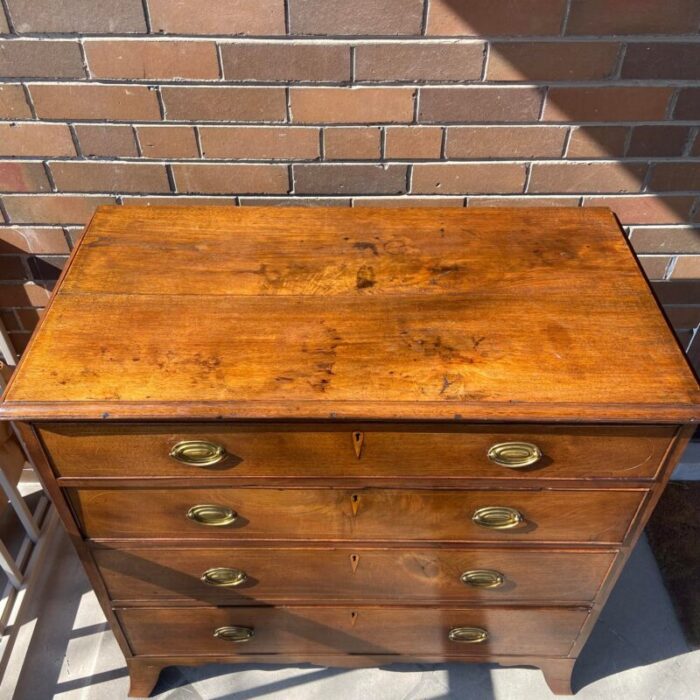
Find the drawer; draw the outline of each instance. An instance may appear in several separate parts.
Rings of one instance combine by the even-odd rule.
[[[122,424],[42,424],[38,429],[58,474],[67,477],[133,477],[144,476],[231,477],[255,480],[289,478],[318,479],[370,479],[402,477],[416,479],[455,478],[616,478],[653,479],[676,431],[674,426],[612,426],[424,425],[252,424],[169,424],[144,425]],[[487,457],[494,445],[525,442],[536,445],[542,455],[535,464],[522,468],[503,467]],[[210,458],[219,462],[207,467],[180,462],[169,455],[175,446],[186,442],[203,441],[222,448]]]
[[[232,542],[244,540],[306,540],[405,541],[424,540],[568,542],[620,544],[647,491],[639,490],[538,490],[469,491],[437,490],[288,488],[284,489],[229,488],[207,489],[66,489],[85,535],[92,538],[223,538]],[[487,514],[487,520],[500,525],[513,524],[509,516],[519,514],[523,521],[505,530],[477,525],[473,519],[476,511],[487,507],[511,509]],[[204,524],[188,517],[196,506],[211,506],[220,512],[199,508],[195,515],[211,524]]]
[[[468,656],[497,654],[541,656],[567,655],[588,614],[586,609],[574,608],[524,609],[501,607],[466,608],[462,609],[291,606],[271,608],[129,608],[116,611],[134,653],[138,655],[200,655],[300,653],[394,654]],[[461,628],[478,628],[487,632],[485,641],[468,643],[449,640],[450,631]],[[253,637],[244,642],[236,642],[214,636],[216,630],[229,627],[253,631]],[[243,630],[229,634],[244,636]]]
[[[593,601],[615,557],[615,551],[587,551],[502,549],[292,548],[110,548],[94,547],[93,554],[112,600],[127,601],[187,600],[222,605],[246,605],[294,600],[383,600],[387,602],[501,602],[505,601],[580,602]]]

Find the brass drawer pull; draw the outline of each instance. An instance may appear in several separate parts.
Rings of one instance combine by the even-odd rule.
[[[504,584],[505,578],[503,574],[495,570],[484,569],[465,571],[460,578],[464,584],[476,588],[482,588],[487,589],[500,587]]]
[[[214,631],[213,636],[224,641],[236,643],[241,643],[250,641],[254,636],[254,629],[252,628],[237,626],[224,626],[218,628]]]
[[[170,452],[170,457],[184,464],[200,467],[206,467],[213,466],[222,462],[228,456],[224,447],[215,443],[204,440],[188,440],[179,442],[173,446]]]
[[[470,644],[483,643],[488,639],[488,633],[485,629],[477,627],[459,627],[450,629],[448,636],[449,640],[454,642]]]
[[[515,469],[531,466],[537,463],[542,457],[542,453],[538,446],[534,444],[526,442],[506,442],[493,445],[489,450],[487,456],[490,461],[500,466]]]
[[[246,573],[240,569],[223,567],[215,567],[207,570],[201,575],[201,580],[208,585],[218,587],[234,587],[243,584],[248,578]]]
[[[472,519],[474,523],[482,527],[492,529],[509,529],[514,528],[525,522],[521,513],[515,509],[503,506],[488,506],[477,509],[474,513]]]
[[[230,525],[236,521],[238,514],[229,507],[210,504],[199,504],[190,508],[187,513],[187,517],[201,525],[218,527]]]

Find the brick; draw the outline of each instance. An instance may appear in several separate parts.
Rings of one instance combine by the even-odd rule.
[[[674,329],[674,332],[679,342],[686,352],[688,351],[690,342],[693,338],[694,332],[693,330],[684,330]],[[697,368],[696,371],[697,374]]]
[[[195,80],[219,79],[219,68],[215,42],[150,39],[151,40],[84,40],[86,58],[91,77],[99,79],[162,80],[190,79]]]
[[[10,340],[15,350],[18,354],[22,354],[26,349],[28,345],[31,338],[31,334],[27,332],[14,332],[9,334]]]
[[[17,316],[13,310],[0,310],[0,320],[4,326],[7,331],[11,331],[20,330],[21,328],[19,321]],[[0,24],[2,16],[0,13]]]
[[[700,120],[700,88],[688,88],[680,90],[674,111],[674,116],[676,119],[695,120]]]
[[[34,162],[8,161],[0,161],[0,192],[42,192],[52,190],[42,163]]]
[[[35,308],[29,309],[17,309],[16,312],[24,330],[31,332],[33,332],[37,325],[42,315],[43,309]]]
[[[421,194],[459,194],[482,193],[522,193],[525,179],[525,165],[506,163],[467,163],[421,164],[414,165],[411,192]]]
[[[618,126],[589,126],[574,128],[570,137],[566,158],[611,158],[624,156],[627,138],[629,131],[628,127]]]
[[[212,0],[200,0],[196,3],[186,0],[148,0],[152,30],[157,33],[207,35],[285,35],[285,19],[284,0]]]
[[[682,126],[637,126],[633,130],[627,155],[634,157],[665,156],[678,156],[682,155],[689,136],[689,128]]]
[[[80,196],[56,194],[27,196],[17,195],[6,195],[1,198],[11,223],[22,224],[73,224],[78,225],[87,223],[96,207],[116,203],[114,197],[94,196]]]
[[[696,157],[700,156],[700,132],[699,130],[695,137],[694,143],[691,150],[691,155]]]
[[[700,280],[679,280],[671,282],[671,281],[656,283],[652,285],[653,289],[661,304],[665,306],[671,304],[684,304],[696,302],[700,299]]]
[[[672,88],[660,87],[607,87],[575,88],[553,87],[548,92],[543,117],[545,121],[621,121],[660,120],[665,118],[666,110],[672,92]]]
[[[567,130],[563,127],[513,127],[509,126],[497,127],[457,127],[447,128],[446,158],[532,158],[561,157]]]
[[[295,194],[337,194],[341,195],[356,194],[401,194],[406,192],[406,177],[407,165],[332,164],[299,164],[293,166]]]
[[[58,279],[63,268],[67,260],[67,256],[30,256],[27,262],[33,279],[39,281],[54,281]]]
[[[103,192],[107,193],[136,192],[169,192],[170,188],[166,171],[164,165],[149,163],[99,162],[89,161],[79,162],[55,161],[49,163],[54,182],[59,190],[65,192]]]
[[[403,43],[361,44],[355,48],[355,80],[360,81],[389,80],[396,81],[455,81],[480,80],[484,58],[484,42],[474,42],[459,44],[429,44],[416,42]]]
[[[170,196],[126,196],[122,197],[122,203],[126,206],[235,206],[235,199],[232,197],[203,197],[176,195]]]
[[[357,197],[353,198],[353,207],[366,208],[380,207],[385,208],[411,208],[416,207],[420,208],[431,207],[464,207],[465,197],[417,197],[406,195],[401,197]]]
[[[75,128],[82,154],[88,157],[102,156],[125,157],[134,157],[139,155],[132,126],[128,125],[96,124],[76,124]]]
[[[415,90],[409,88],[290,88],[292,121],[298,123],[362,123],[409,122],[413,120]]]
[[[490,48],[486,79],[490,81],[558,81],[581,80],[600,80],[608,78],[614,73],[620,49],[620,44],[608,42],[529,42],[520,43],[493,43]]]
[[[44,39],[34,40],[12,39],[0,41],[0,74],[6,78],[16,77],[23,78],[29,77],[64,78],[81,78],[86,77],[79,45],[77,41],[50,40]]]
[[[700,324],[700,305],[672,307],[665,308],[668,318],[674,329],[693,329]],[[672,274],[672,279],[683,279],[676,277],[676,269],[681,262],[684,262],[690,273],[690,277],[698,278],[700,271],[700,256],[698,256],[696,264],[693,263],[693,258],[680,258]],[[681,268],[681,275],[685,271]]]
[[[616,0],[612,3],[608,0],[572,0],[570,11],[565,33],[571,35],[609,35],[652,34],[674,34],[695,33],[700,22],[700,5],[694,0],[670,0],[663,2],[656,0]]]
[[[0,124],[0,156],[75,156],[76,152],[68,126],[64,124],[51,124],[14,122]]]
[[[300,127],[206,127],[200,127],[200,134],[203,156],[207,158],[266,159],[311,159],[318,158],[320,154],[320,142],[319,129]]]
[[[499,197],[495,196],[489,197],[468,197],[467,202],[468,207],[520,207],[524,208],[535,207],[575,207],[579,206],[579,197],[566,196],[552,197],[546,197],[529,195],[518,197]]]
[[[76,226],[66,226],[65,229],[68,235],[70,242],[71,249],[73,249],[83,236],[85,231],[84,227]]]
[[[700,190],[700,162],[686,162],[684,163],[658,163],[654,165],[649,186],[651,190],[662,191],[683,191]]]
[[[528,192],[537,193],[563,193],[570,192],[593,193],[639,192],[647,168],[646,164],[594,163],[536,163],[532,166]]]
[[[5,15],[4,9],[0,6],[0,34],[4,34],[9,33],[9,29]]]
[[[194,128],[190,126],[140,126],[136,129],[143,156],[150,158],[198,158],[199,154],[195,136]]]
[[[631,79],[659,79],[682,80],[695,80],[700,79],[700,43],[686,43],[673,42],[669,43],[654,43],[648,44],[632,43],[627,47],[622,68],[621,77]]]
[[[165,107],[166,119],[175,120],[250,121],[284,121],[286,117],[286,96],[285,89],[281,87],[163,87],[161,90]]]
[[[31,118],[32,114],[29,106],[27,102],[24,90],[20,84],[5,84],[0,86],[0,118],[5,119],[16,119]]]
[[[664,282],[656,282],[652,286],[660,302],[665,306],[672,304],[687,304],[696,303],[700,296],[700,280],[695,279],[693,280],[679,280]]]
[[[224,79],[228,80],[255,81],[320,81],[337,82],[350,80],[351,75],[350,62],[350,47],[341,45],[319,44],[296,44],[276,42],[264,43],[237,43],[222,43],[221,51]]]
[[[463,122],[486,121],[492,122],[537,121],[542,101],[542,92],[537,87],[455,87],[443,88],[437,87],[421,88],[419,122]]]
[[[648,279],[660,280],[665,278],[670,262],[672,258],[668,256],[640,256],[639,261]]]
[[[47,254],[64,254],[69,252],[68,246],[63,229],[57,227],[47,228],[7,227],[0,227],[0,254],[22,253]]]
[[[172,168],[177,192],[216,194],[287,194],[289,190],[288,168],[284,165],[220,164],[210,163],[206,164],[174,164]]]
[[[141,33],[147,31],[141,0],[120,0],[116,3],[111,0],[7,0],[7,5],[16,31],[20,33],[41,32],[106,34],[119,33]]]
[[[523,36],[558,35],[564,15],[565,0],[501,0],[497,2],[490,0],[431,0],[428,15],[427,34],[439,36]]]
[[[617,197],[613,196],[605,197],[584,197],[583,206],[606,207],[611,208],[624,225],[637,224],[667,224],[684,223],[688,221],[694,200],[693,196],[676,196],[638,195],[637,196]]]
[[[160,110],[156,93],[145,86],[139,86],[80,84],[30,84],[29,88],[38,118],[60,119],[129,121],[134,120],[160,120]]]
[[[630,239],[634,248],[637,253],[664,253],[668,254],[689,253],[700,254],[700,228],[692,227],[647,227],[643,228],[634,228],[631,233]]]
[[[32,282],[26,282],[22,284],[11,284],[3,285],[2,292],[2,303],[8,307],[40,307],[45,306],[48,301],[50,294],[48,290],[43,287]]]
[[[337,36],[360,35],[390,36],[395,35],[419,35],[421,31],[423,8],[423,0],[361,0],[350,2],[346,0],[294,0],[290,4],[290,33],[298,35],[333,35]]]
[[[324,129],[324,152],[326,160],[357,160],[378,159],[380,155],[380,141],[381,131],[379,127],[335,127]]]
[[[385,157],[392,159],[438,159],[441,155],[443,128],[436,126],[388,126],[385,131]]]
[[[239,200],[241,206],[274,206],[287,207],[291,206],[304,207],[351,207],[351,199],[338,197],[266,197],[262,198],[258,197],[241,197]]]
[[[4,255],[0,257],[0,279],[4,281],[25,280],[27,276],[20,256],[12,255]]]

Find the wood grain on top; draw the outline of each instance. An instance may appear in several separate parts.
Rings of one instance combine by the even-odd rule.
[[[698,386],[653,297],[611,212],[600,209],[404,209],[388,210],[336,209],[103,207],[97,211],[10,386],[0,414],[12,418],[304,418],[690,421],[698,417]]]

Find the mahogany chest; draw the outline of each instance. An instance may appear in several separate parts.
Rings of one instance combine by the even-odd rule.
[[[171,664],[308,662],[331,666],[458,661],[538,666],[554,692],[568,693],[571,669],[698,418],[698,386],[611,212],[601,209],[305,209],[106,207],[98,210],[78,245],[0,407],[0,417],[16,421],[125,654],[135,696],[150,694],[161,669]]]

